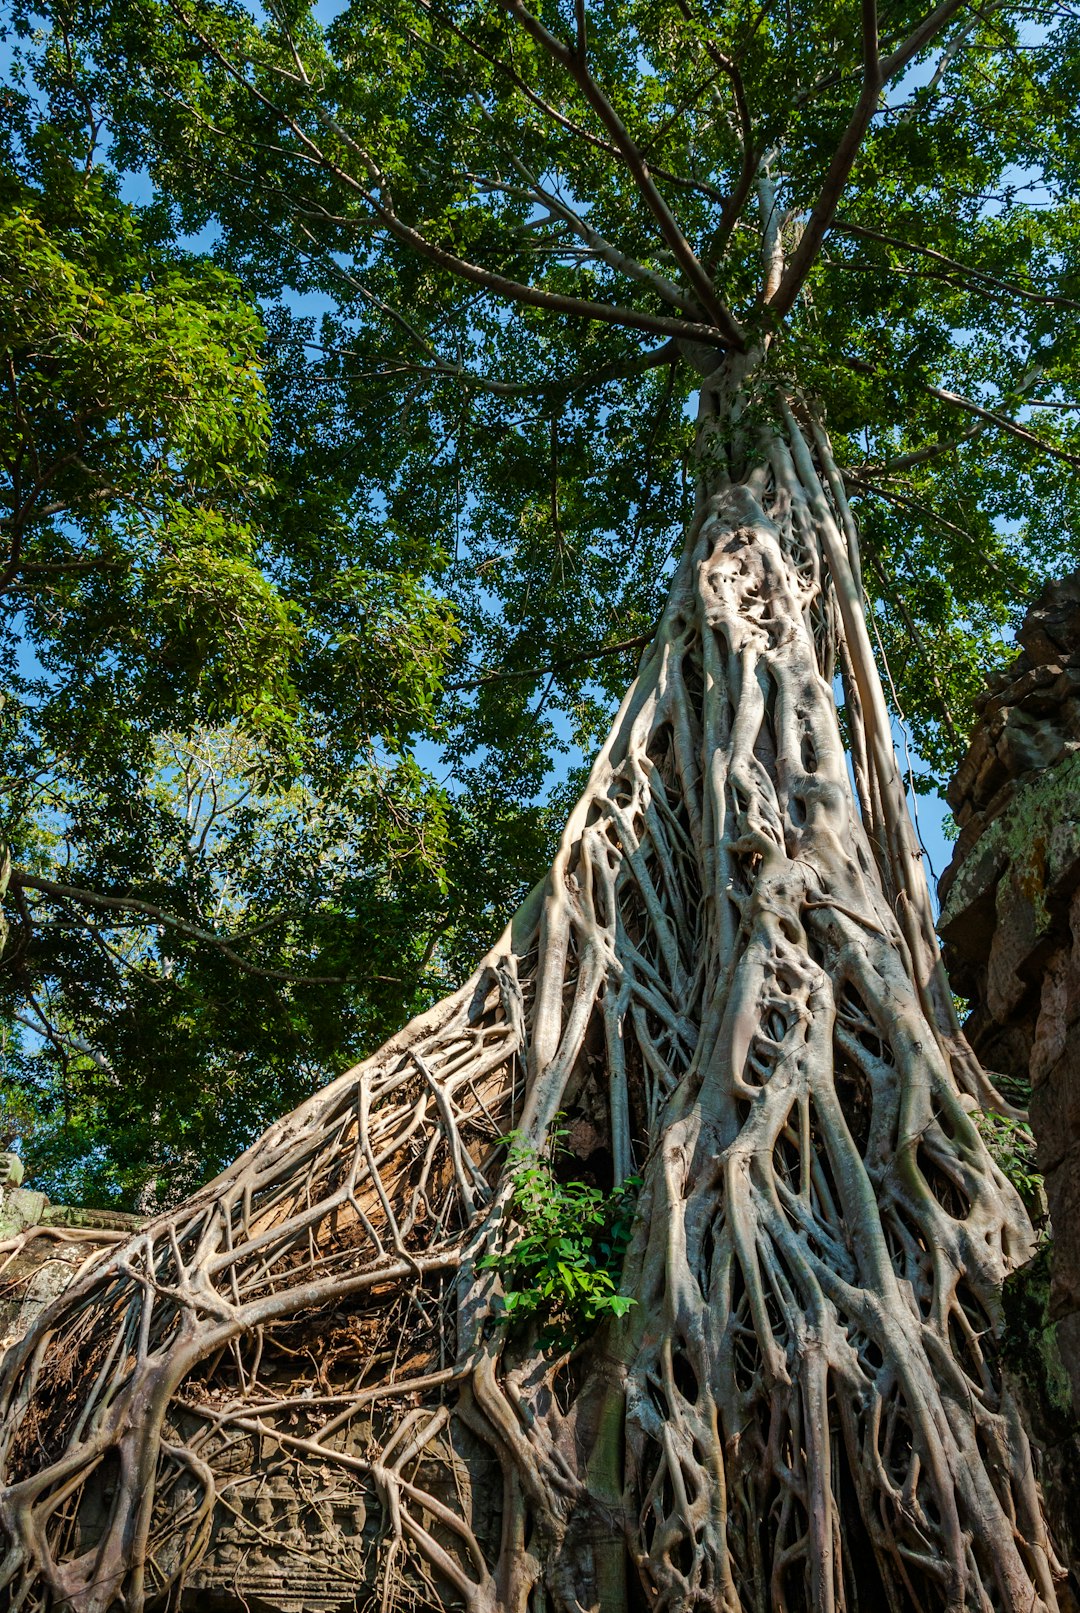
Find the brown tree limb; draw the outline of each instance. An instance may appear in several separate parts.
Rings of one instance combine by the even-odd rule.
[[[823,240],[831,225],[877,106],[881,91],[965,4],[967,0],[943,0],[910,35],[883,60],[879,54],[876,0],[862,0],[863,38],[863,79],[860,94],[851,118],[833,154],[821,188],[794,253],[789,260],[783,280],[770,306],[777,320],[789,313],[815,262]]]
[[[1046,440],[1019,423],[951,391],[920,380],[915,380],[914,384],[927,395],[952,407],[957,408],[1014,437],[1037,452],[1060,460],[1080,469],[1080,456]],[[851,358],[844,358],[839,361],[859,373],[885,379],[876,367],[864,361]]]
[[[592,76],[584,55],[563,42],[526,8],[522,0],[498,1],[571,77],[611,137],[636,183],[640,192],[702,307],[714,321],[726,344],[741,352],[745,347],[745,336],[734,317],[718,296],[710,277],[694,252],[652,178],[646,161],[618,113]]]
[[[437,11],[430,0],[417,0],[422,8],[441,25],[453,33],[462,43],[499,72],[550,120],[576,137],[619,162],[624,160],[617,146],[578,123],[542,97],[512,66],[477,42],[444,13]],[[728,201],[724,193],[706,181],[681,175],[652,163],[649,168],[654,176],[676,187],[703,195],[723,206]]]
[[[68,903],[85,905],[102,910],[143,916],[214,947],[245,972],[262,977],[297,984],[341,985],[350,983],[346,977],[299,975],[290,971],[277,970],[252,963],[234,950],[229,942],[244,938],[245,931],[226,937],[182,918],[155,904],[138,898],[112,896],[68,885],[39,876],[13,870],[10,879],[12,893],[30,891]]]
[[[1041,305],[1059,307],[1073,311],[1080,311],[1080,302],[1064,297],[1042,293],[992,275],[986,271],[959,262],[932,248],[841,219],[834,219],[832,228],[839,233],[872,241],[918,255],[940,264],[947,270],[956,272],[1009,295]],[[969,286],[964,289],[974,290],[978,288]]]
[[[324,127],[334,133],[365,167],[371,184],[364,184],[323,150],[288,112],[252,83],[211,39],[177,6],[176,10],[188,28],[236,84],[293,133],[305,151],[294,154],[330,173],[363,201],[391,237],[437,266],[504,299],[578,319],[612,324],[665,336],[696,340],[713,345],[732,345],[734,328],[729,319],[712,325],[691,321],[680,321],[617,305],[606,304],[550,292],[478,265],[437,244],[400,218],[390,200],[384,178],[373,156],[316,102],[311,109]]]
[[[448,686],[453,689],[465,692],[484,687],[492,683],[509,679],[532,679],[550,675],[582,663],[637,648],[642,648],[651,642],[654,635],[655,629],[647,633],[562,658],[541,667],[485,672],[475,679]]]
[[[783,319],[792,308],[810,272],[835,213],[877,106],[881,90],[888,76],[879,57],[878,25],[876,0],[861,0],[863,51],[862,87],[853,113],[835,149],[819,194],[807,220],[798,244],[788,261],[782,280],[769,305],[776,319]]]

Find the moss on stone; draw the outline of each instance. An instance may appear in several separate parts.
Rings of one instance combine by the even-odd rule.
[[[1012,1275],[1005,1285],[1003,1296],[1004,1322],[1002,1354],[1004,1364],[1024,1389],[1024,1398],[1058,1434],[1075,1432],[1080,1425],[1072,1401],[1070,1381],[1058,1347],[1056,1325],[1050,1320],[1050,1297],[1053,1263],[1053,1240],[1048,1238],[1030,1262]]]

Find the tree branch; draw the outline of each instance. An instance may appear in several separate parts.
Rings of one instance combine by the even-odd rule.
[[[296,984],[342,985],[351,983],[346,977],[299,975],[292,972],[267,968],[251,963],[233,950],[226,939],[215,933],[169,912],[157,905],[137,898],[111,896],[67,885],[38,876],[12,871],[10,885],[13,892],[33,891],[60,901],[86,905],[108,911],[129,913],[147,918],[214,947],[244,971],[258,976]]]
[[[857,471],[845,469],[841,472],[845,484],[849,484],[855,492],[864,496],[875,495],[901,509],[915,514],[953,535],[969,545],[974,545],[976,541],[969,531],[944,517],[935,509],[893,488],[884,487]],[[998,564],[991,561],[984,551],[980,554],[982,562],[998,575],[1010,589],[1014,598],[1021,598],[1020,591]]]
[[[864,50],[863,86],[852,117],[836,149],[817,200],[771,307],[779,320],[789,313],[814,263],[822,242],[831,224],[876,108],[880,92],[963,6],[968,0],[943,0],[900,45],[884,59],[880,58],[875,0],[862,0]]]
[[[832,220],[877,106],[880,93],[886,78],[879,56],[876,0],[862,0],[863,68],[862,88],[852,116],[835,150],[819,195],[770,305],[778,321],[790,311],[808,275]]]
[[[1013,296],[1045,306],[1053,306],[1080,312],[1080,302],[1067,298],[1038,292],[1001,279],[986,272],[963,264],[931,248],[840,219],[835,219],[832,228],[840,233],[870,240],[925,257],[965,276],[972,277],[989,286]]]
[[[1037,451],[1080,469],[1080,456],[1045,440],[1016,421],[987,409],[972,400],[924,381],[915,379],[913,384],[929,396],[966,412],[1010,435]],[[878,379],[886,379],[874,366],[864,361],[844,357],[841,362],[858,373],[866,374]]]
[[[850,473],[845,470],[844,475],[877,476],[890,477],[904,471],[932,461],[948,453],[956,451],[959,447],[981,435],[987,428],[986,422],[979,422],[958,436],[947,440],[925,445],[921,448],[881,463],[864,463],[854,467]]]
[[[523,79],[511,65],[487,50],[443,13],[437,11],[429,0],[417,0],[422,9],[451,32],[469,49],[506,77],[524,97],[547,117],[571,134],[620,162],[622,157],[618,147],[574,121],[545,99]],[[727,200],[722,191],[705,181],[678,174],[651,163],[650,170],[654,176],[681,189],[697,192],[724,206]],[[429,42],[413,34],[422,45]]]
[[[357,191],[383,224],[389,234],[427,260],[496,295],[526,305],[593,322],[609,323],[661,335],[702,340],[712,344],[728,344],[731,338],[719,326],[652,315],[619,305],[603,304],[546,291],[479,266],[434,243],[400,218],[388,202],[383,202],[328,157],[324,164],[339,178]],[[360,156],[361,150],[321,108],[316,111]],[[381,187],[384,179],[368,153],[362,153],[375,183]]]
[[[578,376],[532,383],[511,383],[476,374],[465,367],[442,358],[419,329],[395,308],[380,298],[341,265],[331,260],[333,268],[361,297],[400,327],[431,361],[428,365],[412,364],[403,359],[397,367],[406,373],[448,378],[497,396],[515,398],[568,394],[677,362],[680,355],[678,343],[673,339],[650,352],[619,360]],[[357,357],[352,350],[305,344],[338,356]],[[389,375],[396,372],[374,372]]]
[[[725,247],[748,199],[760,164],[761,156],[755,146],[753,125],[744,83],[737,62],[710,41],[705,40],[705,50],[719,71],[727,77],[731,85],[741,132],[742,161],[739,178],[730,196],[723,201],[721,215],[704,256],[707,271],[711,274]],[[689,22],[693,20],[688,0],[679,0],[680,9]]]
[[[524,181],[524,185],[511,185],[501,181],[486,180],[471,174],[464,176],[477,187],[539,203],[548,208],[551,217],[525,227],[532,228],[559,220],[566,224],[585,244],[589,255],[599,259],[617,272],[648,286],[666,303],[692,316],[698,311],[695,301],[666,277],[633,258],[595,231],[587,221],[540,183],[520,159],[511,154],[509,160]]]
[[[653,180],[646,161],[616,110],[591,75],[584,56],[564,43],[527,9],[522,0],[499,0],[500,4],[551,57],[563,67],[578,86],[590,106],[608,132],[636,183],[640,192],[705,312],[713,319],[726,344],[741,350],[745,349],[745,338],[737,322],[717,294],[710,277],[697,257]]]
[[[615,305],[599,303],[549,292],[479,266],[430,240],[399,217],[389,199],[381,200],[371,186],[387,197],[385,179],[373,157],[315,100],[311,111],[356,156],[368,173],[369,184],[364,184],[335,161],[322,149],[288,112],[247,79],[217,45],[177,8],[182,20],[233,81],[294,134],[307,153],[290,153],[326,170],[362,200],[391,236],[430,262],[504,299],[592,322],[610,323],[659,335],[704,341],[712,345],[732,345],[734,326],[681,321]],[[329,217],[321,207],[316,211]]]
[[[532,679],[553,674],[572,666],[650,644],[655,634],[655,628],[645,634],[562,658],[543,667],[518,670],[490,671],[473,680],[448,686],[456,691],[465,692],[473,691],[494,682],[510,679]]]

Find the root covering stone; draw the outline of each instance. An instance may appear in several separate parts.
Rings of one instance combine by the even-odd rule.
[[[745,379],[723,367],[704,390],[700,450],[708,471],[665,613],[543,882],[466,985],[270,1131],[220,1178],[75,1281],[8,1357],[2,1385],[4,1593],[17,1609],[140,1613],[155,1597],[281,1606],[320,1575],[329,1606],[433,1608],[503,1613],[629,1609],[1047,1613],[1059,1604],[1026,1437],[999,1368],[1000,1285],[1033,1246],[1024,1206],[987,1152],[973,1112],[1000,1100],[955,1025],[862,614],[856,534],[825,436],[801,401],[769,394],[747,412]],[[543,1151],[557,1126],[589,1137],[589,1167],[604,1188],[643,1178],[621,1288],[636,1304],[562,1353],[504,1318],[496,1262],[516,1228],[504,1134]],[[853,747],[849,773],[833,689],[841,681]]]

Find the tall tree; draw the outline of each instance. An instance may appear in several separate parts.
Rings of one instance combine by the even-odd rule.
[[[373,1605],[496,1610],[618,1608],[1052,1610],[1056,1580],[1026,1439],[996,1361],[1000,1282],[1032,1246],[1025,1210],[988,1151],[975,1113],[1008,1110],[958,1032],[894,752],[872,636],[905,653],[893,689],[917,704],[923,754],[947,757],[984,635],[998,627],[1039,543],[1065,550],[1080,446],[1074,420],[1074,18],[1032,6],[789,4],[782,14],[742,5],[353,3],[324,32],[304,6],[275,7],[264,25],[241,9],[179,3],[66,18],[90,95],[110,108],[118,163],[146,162],[188,227],[218,219],[227,261],[251,278],[336,298],[318,333],[327,375],[365,426],[360,447],[403,531],[439,521],[460,543],[462,616],[478,650],[452,743],[463,758],[502,734],[515,742],[473,777],[495,797],[537,762],[513,709],[536,679],[586,698],[629,639],[648,638],[634,679],[567,824],[551,870],[465,985],[271,1130],[213,1183],[79,1279],[11,1354],[4,1375],[4,1582],[22,1607],[136,1608],[196,1577],[255,1461],[268,1453],[300,1497],[313,1470],[367,1511],[356,1574]],[[688,484],[681,554],[666,564],[685,464]],[[696,417],[691,451],[677,447],[690,395]]]

